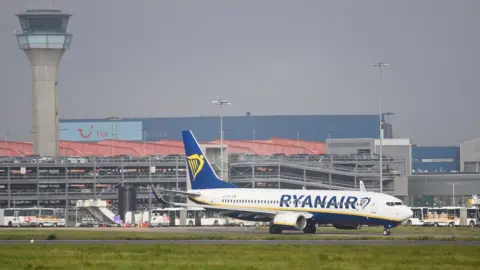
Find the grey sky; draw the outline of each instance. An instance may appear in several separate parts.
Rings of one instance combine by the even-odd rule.
[[[17,139],[28,140],[31,126],[31,71],[27,56],[19,50],[13,30],[20,28],[15,14],[28,8],[53,7],[74,14],[68,27],[74,35],[71,49],[63,57],[59,74],[60,112],[62,118],[96,118],[116,115],[124,117],[177,116],[212,115],[218,111],[210,102],[218,94],[234,103],[225,114],[242,115],[247,111],[257,114],[356,114],[379,113],[379,71],[370,65],[380,59],[392,65],[384,73],[384,108],[397,114],[391,117],[395,137],[411,137],[415,143],[426,145],[458,145],[461,141],[480,136],[480,128],[477,119],[480,109],[477,103],[480,98],[478,72],[480,38],[478,13],[480,1],[468,0],[341,1],[273,0],[216,1],[104,0],[1,0],[0,5],[0,132],[11,131]]]

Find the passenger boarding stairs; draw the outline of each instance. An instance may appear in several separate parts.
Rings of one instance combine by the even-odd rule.
[[[106,207],[108,206],[107,201],[98,199],[94,200],[81,200],[77,201],[76,207],[81,210],[83,210],[91,215],[101,224],[113,225],[114,224],[120,224],[122,223],[118,215],[116,215],[109,209]]]

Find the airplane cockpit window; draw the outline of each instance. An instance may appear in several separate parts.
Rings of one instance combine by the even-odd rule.
[[[391,206],[395,206],[400,205],[400,206],[404,204],[401,202],[386,202],[386,205]]]

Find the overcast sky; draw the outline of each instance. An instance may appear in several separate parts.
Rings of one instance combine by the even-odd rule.
[[[389,118],[393,125],[395,137],[409,137],[419,145],[457,145],[462,141],[480,136],[479,107],[480,17],[480,0],[406,0],[402,1],[282,0],[173,0],[169,1],[153,0],[0,0],[0,133],[12,132],[17,139],[29,140],[31,127],[31,69],[26,55],[19,50],[13,30],[21,28],[15,14],[29,8],[58,8],[73,15],[68,27],[74,36],[71,48],[62,58],[59,75],[60,118],[101,118],[113,115],[127,117],[181,116],[214,115],[218,111],[210,102],[218,95],[233,102],[226,115],[243,115],[249,110],[253,115],[266,114],[370,114],[379,112],[379,72],[371,63],[381,60],[392,65],[383,72],[384,110],[397,113]]]

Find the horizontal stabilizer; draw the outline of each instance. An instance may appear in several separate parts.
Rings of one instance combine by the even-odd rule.
[[[199,194],[191,192],[176,191],[172,190],[159,189],[155,187],[154,186],[151,182],[150,185],[150,186],[155,197],[159,202],[169,204],[177,204],[175,203],[166,201],[160,193],[159,190],[166,192],[170,192],[175,194],[179,194],[189,196],[193,196],[193,197],[197,196],[201,196]]]
[[[200,196],[200,194],[196,192],[192,191],[183,191],[171,190],[159,188],[154,187],[152,184],[150,184],[152,188],[158,191],[166,192],[171,193],[183,195],[187,196],[191,196],[195,197]]]

